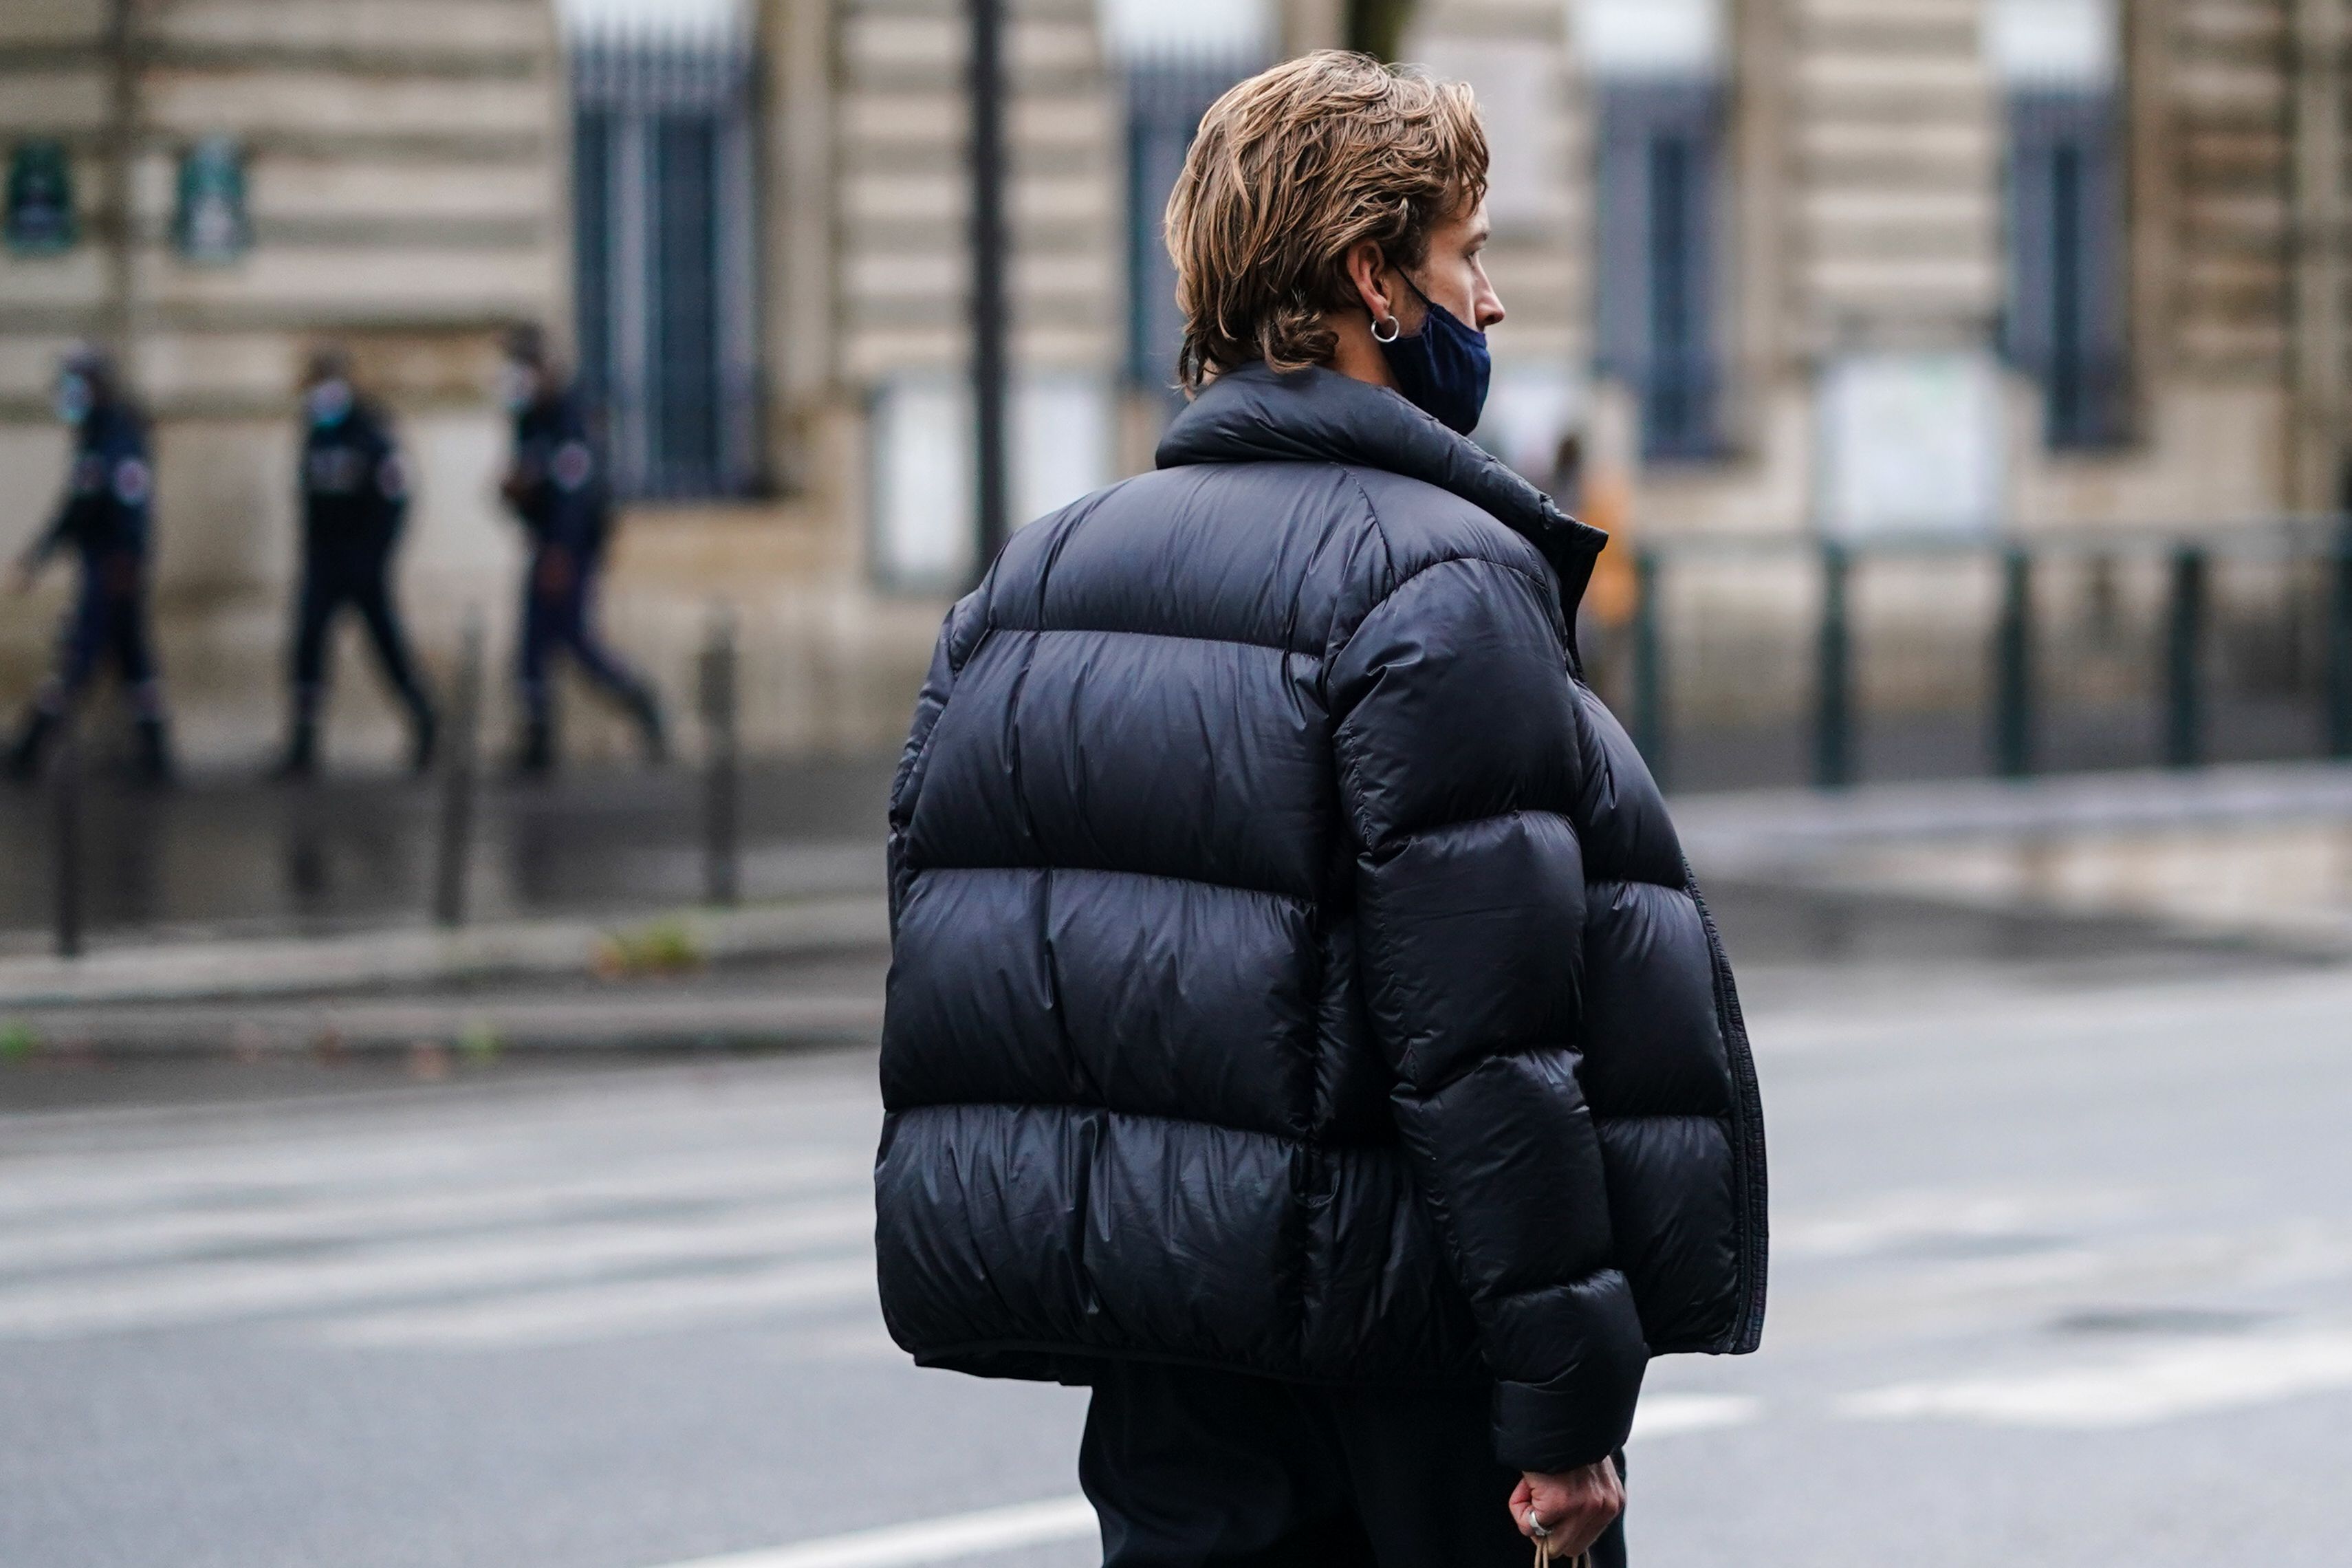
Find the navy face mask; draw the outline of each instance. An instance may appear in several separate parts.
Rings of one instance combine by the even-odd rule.
[[[1485,333],[1475,330],[1434,302],[1406,279],[1425,307],[1424,324],[1417,334],[1380,340],[1377,321],[1373,332],[1403,397],[1465,437],[1477,427],[1489,386],[1491,358]]]

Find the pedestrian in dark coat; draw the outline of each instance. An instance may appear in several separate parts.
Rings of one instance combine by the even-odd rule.
[[[172,772],[162,690],[150,627],[149,577],[154,473],[145,418],[125,393],[105,353],[85,345],[67,354],[54,388],[58,415],[73,431],[73,457],[65,496],[53,521],[19,559],[18,591],[28,591],[45,564],[70,546],[81,568],[79,593],[62,629],[56,665],[30,706],[6,763],[11,775],[21,780],[37,776],[47,746],[102,660],[110,658],[134,705],[138,773],[148,783],[163,783]]]
[[[1622,1563],[1621,1454],[1651,1356],[1755,1348],[1766,1291],[1765,1163],[1759,1100],[1728,967],[1643,760],[1584,681],[1570,628],[1601,538],[1472,443],[1499,302],[1479,265],[1486,148],[1467,89],[1329,52],[1291,62],[1233,89],[1205,117],[1168,213],[1193,401],[1161,441],[1157,468],[1024,529],[948,618],[889,803],[893,963],[880,1071],[887,1115],[877,1168],[878,1275],[889,1331],[923,1365],[1092,1386],[1080,1470],[1113,1565],[1361,1563],[1415,1568],[1526,1563],[1529,1542]]]
[[[306,373],[302,404],[306,431],[299,476],[303,520],[302,568],[291,660],[292,716],[287,752],[276,771],[281,779],[309,778],[317,769],[319,710],[324,695],[332,621],[346,605],[360,614],[388,683],[411,717],[411,768],[422,773],[433,761],[437,726],[433,704],[415,670],[394,594],[391,570],[409,503],[408,472],[386,414],[354,389],[348,355],[331,347],[315,353]]]
[[[658,763],[667,754],[664,721],[657,698],[649,683],[604,643],[594,624],[594,588],[611,531],[611,499],[587,406],[577,390],[558,379],[540,332],[525,328],[509,338],[507,400],[515,420],[513,454],[501,490],[530,536],[531,554],[526,580],[518,669],[525,727],[519,765],[525,773],[548,773],[555,762],[551,660],[567,653],[587,678],[621,705],[637,723],[646,759]]]

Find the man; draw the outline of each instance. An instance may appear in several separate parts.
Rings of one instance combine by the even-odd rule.
[[[1483,268],[1486,147],[1467,88],[1329,52],[1288,62],[1234,88],[1204,118],[1167,212],[1192,401],[1141,475],[1023,529],[947,622],[889,802],[892,969],[880,1066],[886,1121],[876,1170],[878,1280],[890,1332],[921,1364],[1091,1386],[1078,1469],[1114,1568],[1370,1563],[1397,1568],[1519,1568],[1530,1547],[1623,1564],[1622,1450],[1652,1355],[1755,1349],[1764,1311],[1766,1179],[1760,1105],[1729,970],[1643,760],[1581,678],[1574,611],[1603,539],[1474,444],[1501,304]]]
[[[310,778],[317,769],[319,710],[323,697],[332,621],[345,605],[360,614],[387,680],[411,717],[411,768],[421,773],[432,764],[437,725],[433,706],[416,674],[392,593],[393,557],[409,504],[406,468],[384,414],[354,390],[348,355],[331,346],[315,352],[305,373],[302,403],[306,434],[299,477],[303,510],[303,566],[292,658],[292,713],[289,745],[275,776],[291,781]]]
[[[504,392],[515,421],[513,455],[501,491],[530,535],[532,551],[527,579],[519,674],[526,726],[518,766],[525,774],[543,774],[552,770],[555,756],[550,661],[554,653],[567,652],[588,678],[623,706],[637,723],[646,759],[656,764],[667,758],[665,724],[651,686],[604,644],[593,625],[594,584],[610,531],[610,500],[586,410],[576,391],[565,388],[555,375],[541,332],[526,327],[509,335]]]
[[[16,590],[28,593],[47,560],[69,544],[80,563],[79,593],[63,629],[57,666],[36,697],[6,761],[11,777],[26,781],[37,775],[45,751],[104,656],[111,658],[135,708],[138,774],[151,784],[168,781],[171,770],[163,702],[148,626],[148,563],[151,545],[153,473],[144,420],[123,392],[111,363],[102,351],[86,344],[68,353],[53,388],[56,412],[73,432],[73,458],[65,497],[54,521],[20,558],[16,572]]]

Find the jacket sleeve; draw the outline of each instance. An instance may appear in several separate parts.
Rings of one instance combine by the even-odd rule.
[[[1398,584],[1359,624],[1328,666],[1338,773],[1355,860],[1359,966],[1371,1028],[1397,1077],[1391,1102],[1423,1199],[1475,1314],[1494,1375],[1496,1458],[1512,1468],[1555,1473],[1603,1458],[1626,1439],[1648,1354],[1628,1283],[1615,1265],[1601,1149],[1580,1083],[1585,882],[1580,847],[1568,816],[1579,766],[1564,639],[1555,591],[1529,567],[1456,558],[1424,568]]]
[[[932,660],[918,698],[913,721],[890,790],[887,847],[890,925],[895,937],[898,913],[913,870],[905,865],[904,846],[928,758],[930,737],[946,705],[958,673],[976,647],[986,625],[985,584],[952,605],[942,625]]]

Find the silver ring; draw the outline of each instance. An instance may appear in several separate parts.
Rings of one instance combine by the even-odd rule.
[[[1376,320],[1371,326],[1371,332],[1376,342],[1385,344],[1396,342],[1401,335],[1401,321],[1392,313],[1386,319],[1391,331],[1383,337],[1380,331],[1381,321]]]
[[[1531,1507],[1525,1519],[1528,1527],[1537,1536],[1549,1535],[1549,1529],[1542,1524],[1538,1510]]]

